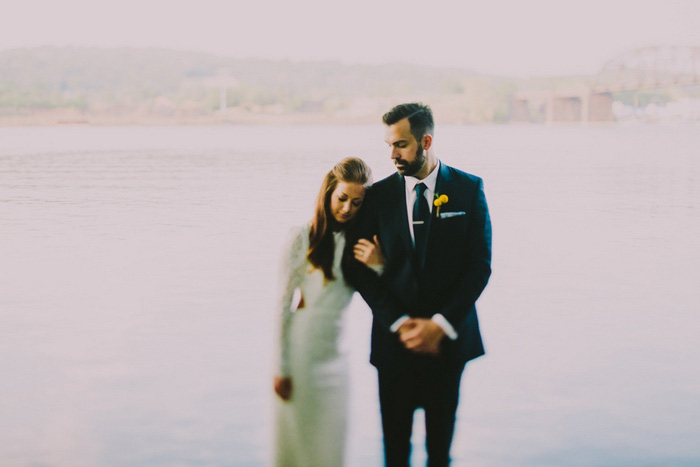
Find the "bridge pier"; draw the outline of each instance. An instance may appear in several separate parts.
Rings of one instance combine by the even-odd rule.
[[[552,107],[551,117],[547,119],[547,123],[565,123],[583,121],[582,104],[583,97],[577,96],[573,96],[571,97],[556,97],[552,99],[551,107]]]
[[[613,100],[610,93],[592,93],[590,96],[590,106],[588,112],[588,122],[611,122],[615,121],[615,115],[613,114],[612,107]]]
[[[614,122],[615,118],[612,109],[612,96],[608,93],[594,93],[587,89],[573,92],[553,92],[521,93],[512,99],[510,113],[511,121],[520,122],[543,122],[547,124],[564,123],[577,123],[586,124],[590,122]]]

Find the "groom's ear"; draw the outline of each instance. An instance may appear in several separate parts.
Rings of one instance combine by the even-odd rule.
[[[431,147],[433,139],[431,135],[427,134],[422,137],[421,143],[423,150],[427,150]]]

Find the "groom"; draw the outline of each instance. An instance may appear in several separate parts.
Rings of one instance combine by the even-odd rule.
[[[357,227],[358,238],[372,239],[377,235],[385,261],[384,271],[379,275],[352,259],[346,262],[346,276],[362,295],[373,311],[371,362],[377,369],[386,466],[409,466],[411,433],[415,409],[422,407],[425,413],[428,466],[444,466],[449,464],[461,376],[466,362],[484,354],[475,307],[475,303],[486,285],[491,272],[491,226],[481,179],[446,165],[438,159],[433,147],[434,124],[431,109],[423,104],[411,103],[396,106],[384,115],[385,135],[397,172],[373,185],[366,196]],[[364,250],[355,249],[355,258]]]

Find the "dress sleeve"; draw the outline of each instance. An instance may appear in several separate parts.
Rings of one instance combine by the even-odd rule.
[[[277,370],[278,376],[290,376],[290,349],[289,342],[290,327],[293,316],[293,310],[303,298],[298,296],[301,292],[299,288],[302,282],[306,269],[305,228],[294,228],[289,234],[284,249],[280,264],[278,286],[278,304],[277,309],[278,317],[279,359]]]

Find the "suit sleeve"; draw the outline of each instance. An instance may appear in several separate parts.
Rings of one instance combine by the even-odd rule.
[[[467,245],[466,261],[460,272],[460,276],[450,298],[436,313],[442,314],[450,323],[457,332],[463,328],[462,324],[467,318],[467,313],[472,309],[488,282],[491,272],[491,247],[492,235],[490,218],[483,188],[483,182],[479,180],[476,187],[476,191],[471,209],[471,215],[464,240]]]
[[[366,198],[356,225],[347,243],[343,262],[345,274],[348,283],[358,291],[371,309],[376,322],[388,331],[394,322],[404,314],[405,307],[401,302],[391,291],[382,276],[355,259],[351,249],[360,238],[371,240],[375,234],[378,234],[378,227],[376,205],[373,197],[370,192]]]

